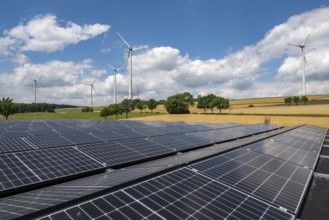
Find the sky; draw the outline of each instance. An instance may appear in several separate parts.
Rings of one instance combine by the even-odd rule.
[[[248,1],[242,0],[118,0],[2,0],[0,10],[0,97],[9,97],[20,103],[34,103],[34,79],[38,79],[37,102],[42,102],[86,106],[90,104],[90,83],[94,82],[95,91],[93,101],[96,106],[113,104],[114,72],[108,65],[123,67],[117,74],[117,90],[119,102],[128,96],[128,64],[124,66],[127,55],[127,47],[118,36],[117,31],[133,47],[153,47],[150,49],[133,52],[133,94],[135,98],[160,100],[185,91],[192,93],[194,97],[211,93],[230,99],[302,95],[302,85],[303,61],[300,48],[287,45],[289,44],[301,44],[310,33],[305,49],[306,63],[305,70],[308,95],[329,94],[329,1],[319,0],[252,0]]]

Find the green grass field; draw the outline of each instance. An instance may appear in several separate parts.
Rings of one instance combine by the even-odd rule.
[[[103,120],[104,118],[99,117],[100,111],[100,110],[96,108],[96,111],[92,113],[83,113],[81,112],[81,108],[67,108],[65,109],[60,109],[56,110],[56,113],[24,113],[16,114],[9,116],[9,120],[36,120],[57,119],[86,119],[99,120]],[[161,115],[164,113],[146,113],[132,112],[128,114],[128,119],[130,118],[143,117],[157,115]],[[123,115],[119,115],[119,119],[125,119],[125,114],[121,114]],[[106,118],[108,119],[106,120],[111,120],[115,119],[115,116],[111,116]],[[0,120],[4,120],[4,118],[0,117]]]

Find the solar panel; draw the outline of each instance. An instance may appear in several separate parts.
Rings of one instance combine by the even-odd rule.
[[[109,141],[125,139],[128,138],[124,136],[119,134],[118,132],[115,132],[111,130],[107,131],[96,131],[96,130],[91,132],[92,135],[97,137],[103,140]]]
[[[76,132],[72,132],[70,133],[61,133],[61,136],[65,138],[71,142],[78,145],[78,144],[95,143],[99,142],[103,142],[105,140],[102,140],[96,137],[86,133]]]
[[[0,138],[0,153],[5,153],[19,151],[29,150],[34,149],[33,146],[32,146],[19,137],[13,137],[9,138]]]
[[[15,154],[11,153],[7,154],[4,154],[0,155],[0,193],[2,193],[7,190],[12,189],[29,184],[38,183],[36,182],[41,182],[41,179],[36,176],[30,169],[23,164]]]
[[[285,144],[278,142],[269,140],[265,140],[246,146],[246,148],[257,152],[275,157],[293,163],[304,166],[308,168],[314,169],[315,166],[317,161],[318,156],[318,152],[304,150],[304,149]]]
[[[114,132],[119,134],[120,135],[124,136],[126,139],[135,138],[145,137],[144,135],[137,132],[133,130],[124,129],[126,130],[114,131]]]
[[[214,130],[206,131],[194,132],[193,135],[195,136],[204,138],[215,143],[217,143],[228,140],[236,138],[231,134],[224,134],[220,131],[222,131],[221,129],[219,130]]]
[[[151,157],[156,156],[163,155],[171,153],[173,153],[175,152],[171,149],[157,143],[153,142],[150,140],[146,138],[138,138],[134,139],[130,139],[114,141],[132,150],[147,156],[147,157]]]
[[[285,133],[287,134],[283,134],[273,137],[272,140],[290,145],[300,148],[310,151],[313,151],[320,152],[322,145],[322,140],[320,141],[305,139],[303,134],[301,137],[298,137],[291,135],[293,133]]]
[[[24,163],[29,169],[43,181],[65,177],[72,175],[98,170],[105,169],[103,165],[94,160],[82,153],[78,151],[72,147],[62,147],[58,148],[52,148],[39,150],[19,152],[15,153],[18,159]]]
[[[124,146],[115,142],[102,142],[104,143],[99,143],[89,144],[79,145],[79,149],[90,155],[100,161],[104,162],[109,166],[122,165],[131,162],[147,158],[147,156],[132,149]]]
[[[71,219],[85,218],[88,219],[227,219],[293,219],[292,215],[225,185],[185,168],[181,169],[135,185],[94,199],[69,208],[47,216],[42,219]]]
[[[48,135],[46,136],[30,136],[25,138],[27,141],[31,143],[35,146],[39,148],[47,148],[65,146],[69,146],[74,144],[74,143],[58,135]]]
[[[312,171],[306,168],[255,152],[242,149],[238,149],[227,153],[190,166],[198,171],[224,183],[250,194],[295,213],[297,212],[301,201],[312,175]]]

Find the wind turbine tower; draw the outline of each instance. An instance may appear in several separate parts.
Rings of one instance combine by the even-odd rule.
[[[40,79],[41,80],[42,77],[43,79],[44,75],[43,75],[37,79],[33,79],[29,78],[28,79],[32,80],[34,83],[35,97],[35,99],[34,103],[36,103],[37,97],[37,88],[38,90],[37,83]]]
[[[128,52],[127,59],[129,59],[130,64],[129,69],[129,86],[128,99],[133,99],[132,84],[132,59],[133,51],[136,51],[145,49],[149,49],[152,47],[145,47],[133,48],[117,31],[117,34],[127,47],[128,48]]]
[[[117,71],[118,71],[122,68],[116,68],[109,64],[107,65],[112,68],[114,71],[114,104],[117,104],[117,92],[116,81],[116,77]]]
[[[93,107],[93,91],[95,91],[96,92],[94,88],[94,84],[96,80],[96,79],[92,82],[94,83],[87,84],[85,85],[89,85],[91,90],[91,107]]]
[[[306,88],[305,71],[306,59],[304,49],[306,47],[306,43],[310,35],[310,33],[309,33],[305,40],[300,44],[299,45],[293,44],[289,44],[287,45],[298,47],[300,48],[302,52],[303,64],[303,74],[302,79],[303,91],[302,95],[307,95]]]

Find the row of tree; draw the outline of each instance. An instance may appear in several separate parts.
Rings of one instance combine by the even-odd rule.
[[[229,108],[229,100],[219,96],[217,96],[213,94],[209,94],[205,96],[203,96],[199,95],[197,99],[198,105],[197,103],[197,108],[205,110],[204,111],[205,114],[208,108],[209,110],[210,108],[211,113],[213,113],[213,111],[216,107],[218,109],[220,114],[223,109],[225,109]]]
[[[292,104],[298,105],[301,101],[304,105],[308,102],[308,97],[306,96],[300,96],[302,97],[296,96],[292,96],[294,97],[288,97],[284,98],[284,103],[289,106]]]
[[[204,96],[199,95],[197,99],[196,100],[192,97],[194,96],[188,92],[183,92],[185,93],[178,94],[168,97],[166,102],[165,103],[165,107],[168,113],[173,114],[186,114],[190,113],[189,108],[189,107],[194,105],[195,101],[197,101],[197,108],[205,110],[204,111],[205,114],[208,108],[209,110],[210,108],[212,114],[215,108],[217,108],[221,114],[222,109],[226,109],[229,108],[229,100],[222,97],[211,94]]]
[[[139,109],[142,114],[144,110],[148,108],[153,114],[153,110],[157,108],[158,103],[155,99],[151,99],[147,101],[145,100],[135,99],[133,100],[125,99],[119,104],[112,104],[107,107],[105,107],[101,110],[100,115],[102,117],[106,119],[109,116],[115,115],[118,119],[118,115],[122,115],[123,113],[125,114],[125,118],[128,118],[128,114],[135,109]]]

